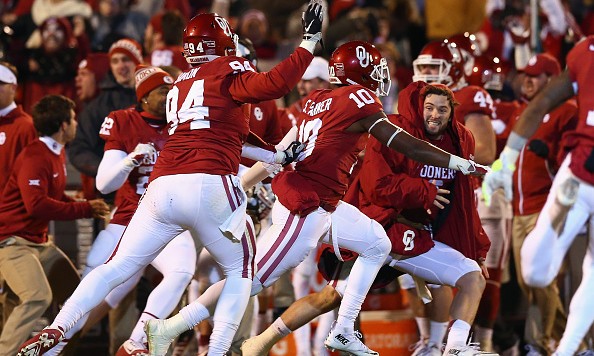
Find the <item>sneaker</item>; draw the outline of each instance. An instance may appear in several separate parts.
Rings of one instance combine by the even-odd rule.
[[[499,356],[499,353],[493,352],[481,351],[479,345],[476,343],[470,343],[470,344],[458,347],[453,347],[446,349],[443,355],[446,356],[473,356],[477,355],[488,356]]]
[[[379,356],[379,353],[370,349],[364,344],[361,341],[362,336],[360,332],[356,331],[349,333],[341,333],[339,329],[333,326],[329,334],[324,343],[326,347],[332,351],[345,351],[356,356]]]
[[[57,344],[64,339],[64,334],[62,330],[58,328],[58,329],[49,328],[45,327],[47,328],[42,329],[40,333],[28,340],[20,346],[20,350],[17,354],[17,356],[35,356],[42,355],[57,345]]]
[[[162,356],[166,354],[170,346],[173,341],[175,336],[171,336],[166,333],[164,325],[165,320],[155,319],[151,319],[146,322],[144,329],[147,336],[149,353],[150,356]]]
[[[131,339],[129,339],[124,342],[116,352],[115,356],[148,356],[149,352],[145,344],[143,344]]]

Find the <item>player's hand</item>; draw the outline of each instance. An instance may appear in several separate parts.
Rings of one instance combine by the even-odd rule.
[[[450,200],[444,197],[451,193],[449,192],[451,191],[444,189],[438,188],[437,193],[437,194],[433,203],[433,205],[439,208],[440,209],[444,209],[446,204],[450,204]]]
[[[300,153],[305,149],[305,145],[298,141],[293,141],[286,149],[280,152],[277,152],[277,156],[279,159],[275,162],[284,166],[293,162],[297,159]]]
[[[303,36],[303,40],[317,42],[321,41],[322,37],[321,28],[322,30],[323,14],[323,8],[321,0],[310,0],[306,10],[302,13]]]
[[[480,257],[477,261],[481,269],[483,275],[485,279],[489,279],[490,275],[489,274],[488,269],[485,263],[485,258]]]
[[[139,143],[131,153],[127,157],[128,162],[130,166],[136,167],[140,166],[140,165],[144,159],[151,156],[156,153],[156,149],[152,143]]]
[[[92,211],[93,215],[94,218],[105,219],[109,217],[110,211],[110,209],[103,199],[96,199],[92,200],[87,201],[91,206]]]

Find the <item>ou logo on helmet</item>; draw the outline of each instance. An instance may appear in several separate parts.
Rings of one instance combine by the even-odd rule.
[[[362,46],[357,46],[356,49],[356,56],[359,61],[361,67],[365,68],[368,67],[371,61],[371,54],[367,52],[365,48]]]
[[[227,20],[221,17],[215,17],[215,20],[219,26],[223,29],[224,34],[230,37],[232,36],[232,32],[228,22],[227,21]]]

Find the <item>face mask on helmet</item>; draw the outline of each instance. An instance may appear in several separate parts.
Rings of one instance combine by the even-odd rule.
[[[391,83],[388,65],[386,59],[381,57],[380,52],[372,45],[363,41],[353,41],[344,44],[335,50],[330,59],[329,63],[330,77],[329,82],[335,84],[348,85],[359,84],[373,91],[379,96],[388,96],[391,85]]]
[[[221,56],[235,55],[238,44],[238,38],[231,28],[227,20],[213,13],[207,14],[200,14],[192,18],[184,30],[183,41],[183,53],[188,63],[195,65],[211,61]]]
[[[461,55],[458,49],[445,42],[441,42],[435,41],[430,43],[425,46],[418,57],[413,62],[413,81],[423,81],[430,84],[435,83],[443,84],[449,87],[455,87],[462,78],[463,72]]]

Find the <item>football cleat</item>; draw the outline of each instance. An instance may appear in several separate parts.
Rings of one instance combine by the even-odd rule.
[[[57,345],[61,341],[64,339],[64,332],[60,329],[55,329],[46,327],[38,334],[21,345],[19,352],[18,351],[17,356],[37,356],[42,355]]]
[[[149,355],[154,356],[161,356],[166,355],[170,346],[173,341],[175,336],[172,336],[167,333],[164,325],[165,321],[158,319],[147,320],[144,327],[148,342],[149,350]]]
[[[149,354],[147,347],[143,344],[131,339],[129,339],[124,342],[116,352],[115,356],[148,356]]]
[[[326,347],[332,351],[343,351],[356,356],[379,356],[379,353],[370,349],[361,341],[362,335],[357,331],[346,333],[342,332],[334,325],[324,343]]]

